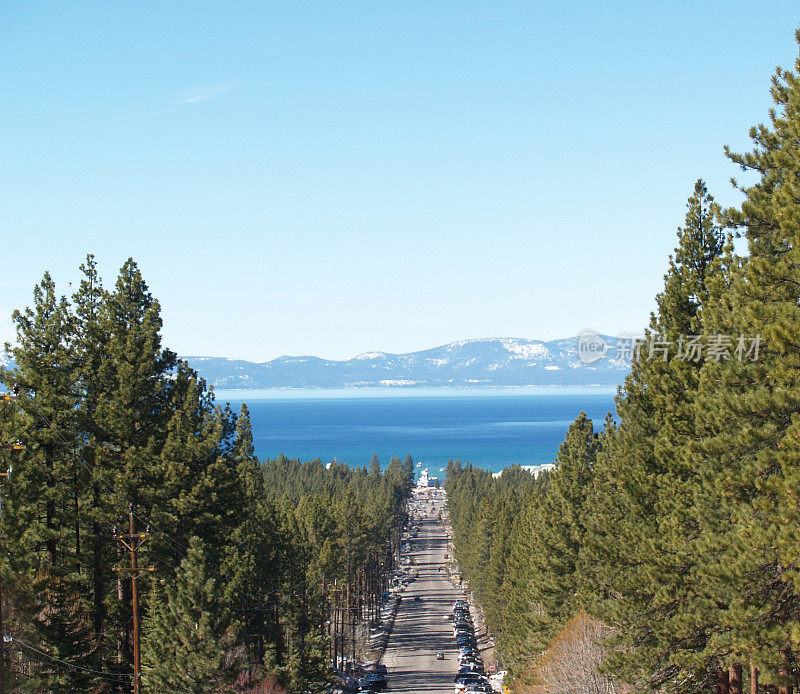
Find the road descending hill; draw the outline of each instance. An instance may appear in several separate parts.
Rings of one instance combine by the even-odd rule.
[[[444,569],[447,540],[443,526],[435,517],[443,505],[437,501],[433,511],[428,510],[427,515],[418,524],[418,536],[408,541],[412,550],[404,555],[412,558],[419,577],[407,587],[397,615],[393,632],[383,659],[388,671],[389,692],[444,693],[452,694],[454,687],[453,679],[458,668],[458,652],[452,630],[452,624],[444,618],[452,612],[452,602],[464,596],[453,585]],[[445,660],[437,660],[436,655],[440,651],[444,652]]]

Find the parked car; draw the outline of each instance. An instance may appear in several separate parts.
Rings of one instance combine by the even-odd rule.
[[[454,679],[455,688],[455,694],[462,694],[468,685],[473,684],[477,684],[486,680],[479,675],[475,674],[476,675],[456,675]]]
[[[460,658],[460,665],[470,665],[474,666],[483,667],[484,664],[482,659],[476,656],[469,655],[464,657]]]
[[[445,655],[444,652],[440,652],[442,651],[438,652],[437,651],[436,658],[438,660],[443,660],[445,659]]]
[[[491,694],[494,690],[489,682],[480,682],[478,683],[470,684],[465,687],[465,692],[474,692],[484,694]]]
[[[367,690],[377,690],[379,691],[385,689],[388,685],[386,678],[383,674],[377,673],[369,673],[362,678],[360,688],[362,691]]]

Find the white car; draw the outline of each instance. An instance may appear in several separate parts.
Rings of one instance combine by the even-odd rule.
[[[503,670],[489,676],[489,681],[493,688],[497,692],[502,692],[503,688],[503,682],[504,678],[507,674],[507,671]]]

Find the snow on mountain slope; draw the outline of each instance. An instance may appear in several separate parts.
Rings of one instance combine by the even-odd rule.
[[[629,363],[612,358],[616,338],[606,338],[612,350],[608,358],[586,366],[577,357],[577,337],[548,341],[515,338],[489,338],[460,341],[421,351],[403,354],[367,352],[348,360],[336,361],[307,356],[294,357],[286,356],[262,363],[211,357],[184,357],[210,383],[221,388],[314,388],[388,386],[443,386],[606,385],[619,385],[629,370]]]

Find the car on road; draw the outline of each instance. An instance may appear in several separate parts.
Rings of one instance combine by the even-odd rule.
[[[455,694],[462,694],[468,685],[481,683],[486,681],[486,678],[476,674],[472,675],[456,675],[454,679],[454,686]]]
[[[386,688],[388,684],[386,677],[382,674],[378,673],[370,673],[361,678],[359,690],[364,691],[369,690],[380,691]]]
[[[460,658],[460,666],[467,666],[478,667],[482,668],[484,665],[483,661],[480,657],[470,655]]]
[[[466,658],[460,658],[458,662],[458,667],[469,667],[476,670],[483,668],[483,661],[479,658],[474,658],[470,656]]]
[[[477,683],[466,685],[465,692],[474,692],[484,694],[490,694],[494,691],[493,688],[489,682],[481,682]]]
[[[444,652],[440,652],[442,651],[438,652],[437,651],[436,658],[438,660],[443,660],[445,659],[445,655]]]

